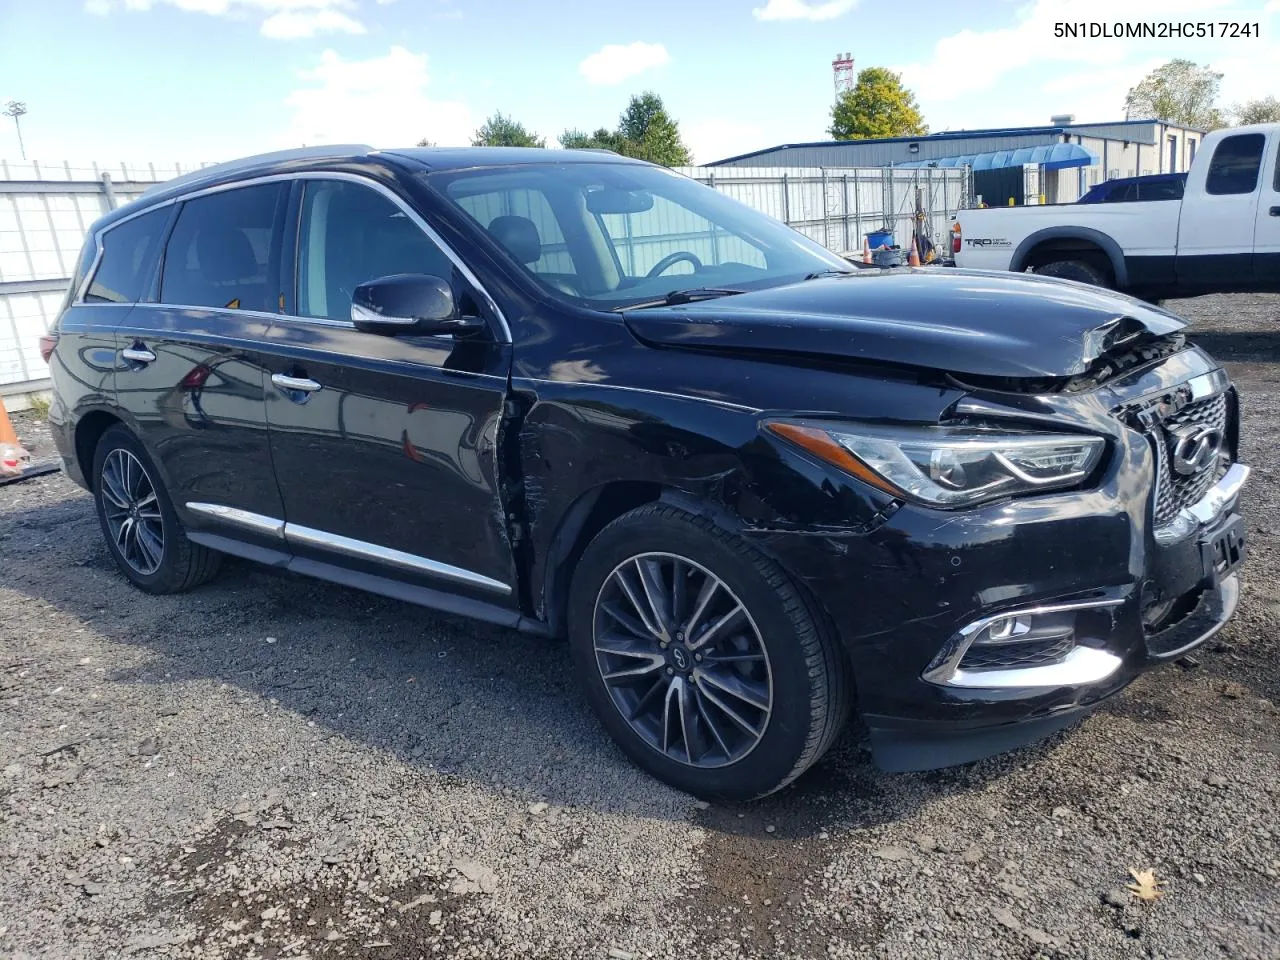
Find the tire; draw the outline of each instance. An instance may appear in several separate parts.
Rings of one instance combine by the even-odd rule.
[[[1101,287],[1111,287],[1110,283],[1103,272],[1088,262],[1080,260],[1064,260],[1051,262],[1035,268],[1034,273],[1038,275],[1074,281]]]
[[[609,733],[638,765],[667,784],[707,800],[738,801],[761,797],[789,784],[824,754],[842,728],[851,708],[851,684],[846,661],[826,623],[777,564],[709,519],[656,502],[636,509],[608,524],[587,547],[572,577],[568,614],[569,640],[576,671],[590,704]],[[665,648],[658,631],[646,628],[640,603],[655,622],[678,604],[677,617],[667,616]],[[645,584],[640,563],[653,590],[639,601]],[[649,594],[661,597],[659,611],[647,600]],[[745,725],[733,722],[726,704]],[[691,637],[682,632],[692,622]]]
[[[188,540],[156,467],[134,434],[122,425],[114,425],[104,432],[95,450],[93,462],[93,489],[99,522],[108,550],[121,573],[138,588],[153,595],[182,592],[212,579],[220,566],[221,554]]]

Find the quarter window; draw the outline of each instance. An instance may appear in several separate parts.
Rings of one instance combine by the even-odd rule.
[[[1241,134],[1228,137],[1221,141],[1215,150],[1207,175],[1206,192],[1213,195],[1251,194],[1257,184],[1266,138],[1261,134]]]
[[[277,228],[288,191],[286,183],[270,183],[221,191],[185,202],[167,244],[162,275],[161,298],[164,303],[273,312],[280,309],[278,284],[279,232]]]
[[[157,252],[170,211],[166,207],[140,215],[106,231],[102,238],[102,259],[84,298],[88,302],[132,303],[143,298],[149,281],[154,277],[153,269]]]
[[[394,202],[370,188],[346,181],[310,180],[305,185],[299,236],[297,303],[300,316],[349,321],[353,290],[361,283],[396,274],[427,274],[454,283],[452,262],[440,247]]]

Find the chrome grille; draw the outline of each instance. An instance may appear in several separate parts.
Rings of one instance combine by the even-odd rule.
[[[1227,456],[1221,456],[1210,466],[1188,477],[1173,471],[1171,464],[1170,438],[1173,431],[1182,426],[1199,425],[1212,427],[1226,437],[1228,422],[1228,404],[1226,393],[1219,393],[1187,404],[1175,413],[1165,418],[1162,425],[1155,427],[1150,435],[1158,460],[1155,496],[1154,519],[1157,528],[1170,523],[1182,509],[1199,501],[1225,472],[1228,465]]]

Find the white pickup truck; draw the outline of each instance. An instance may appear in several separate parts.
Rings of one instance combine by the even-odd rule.
[[[1262,124],[1219,130],[1206,136],[1190,168],[1182,200],[987,208],[960,211],[953,224],[952,247],[957,267],[1033,272],[1122,290],[1147,299],[1226,292],[1280,291],[1280,124]]]

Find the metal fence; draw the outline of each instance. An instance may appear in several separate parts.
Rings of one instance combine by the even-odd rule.
[[[76,166],[66,163],[0,161],[0,392],[24,394],[47,388],[48,369],[38,352],[38,340],[56,317],[88,227],[104,213],[135,198],[153,184],[196,169],[200,165],[156,163]],[[928,229],[940,244],[947,234],[949,219],[971,193],[968,170],[849,168],[733,168],[687,167],[679,171],[781,221],[837,252],[860,251],[864,233],[887,228],[902,242],[909,238],[919,210]],[[616,225],[622,254],[631,270],[642,272],[677,247],[692,249],[705,262],[758,259],[758,251],[679,207],[667,210],[656,207]],[[563,256],[556,246],[558,226],[549,222],[544,235],[547,257]],[[662,220],[682,216],[680,231]],[[531,206],[521,214],[538,219],[540,212]],[[673,247],[673,232],[684,238]]]
[[[969,170],[932,168],[901,170],[889,168],[687,167],[677,170],[783,222],[837,252],[861,251],[864,234],[881,229],[889,230],[900,243],[909,240],[919,205],[930,233],[938,244],[948,235],[951,215],[966,205],[972,193]]]

